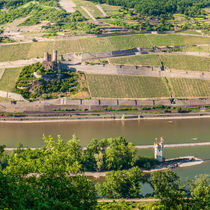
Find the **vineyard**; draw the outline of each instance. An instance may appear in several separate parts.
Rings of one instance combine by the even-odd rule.
[[[186,45],[201,44],[205,44],[209,43],[210,39],[209,37],[189,36],[172,35],[163,35],[165,34],[160,35],[148,34],[149,35],[145,35],[150,41],[151,42],[153,46],[173,46]]]
[[[89,88],[91,97],[112,98],[166,98],[170,96],[167,86],[163,78],[153,77],[146,77],[128,76],[106,75],[95,75],[90,74],[86,75]]]
[[[1,79],[0,80],[0,90],[11,92],[14,90],[16,81],[18,77],[21,70],[21,68],[10,68],[5,70],[3,75]]]
[[[209,97],[210,95],[210,80],[193,79],[175,78],[168,78],[169,84],[175,97],[185,97],[183,98],[190,97]]]
[[[161,58],[163,62],[165,67],[171,69],[185,70],[194,71],[210,71],[210,59],[207,57],[196,56],[184,55],[163,55],[165,56],[161,56]]]
[[[54,49],[58,50],[59,54],[70,53],[98,52],[104,52],[109,51],[129,49],[137,47],[146,48],[151,48],[154,46],[180,45],[185,44],[191,44],[210,43],[210,37],[194,37],[192,36],[188,37],[176,35],[128,35],[126,36],[120,36],[106,37],[82,39],[69,40],[41,42],[26,43],[20,44],[0,45],[0,62],[17,60],[33,58],[39,57],[43,57],[43,53],[47,51],[51,51]]]

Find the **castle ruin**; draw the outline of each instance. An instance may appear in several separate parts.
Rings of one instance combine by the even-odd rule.
[[[44,61],[42,62],[42,66],[43,65],[45,69],[52,69],[59,68],[59,64],[57,60],[58,55],[57,54],[57,50],[53,50],[53,54],[52,55],[47,52],[44,53]]]

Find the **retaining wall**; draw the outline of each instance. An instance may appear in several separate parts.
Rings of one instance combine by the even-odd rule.
[[[63,98],[59,99],[51,100],[47,101],[31,102],[19,102],[19,100],[16,104],[12,104],[9,102],[1,102],[0,105],[0,112],[13,112],[36,111],[52,111],[56,109],[70,109],[75,108],[85,109],[83,108],[92,109],[100,109],[109,108],[111,105],[114,109],[117,108],[135,108],[147,106],[147,107],[156,106],[162,104],[162,105],[175,106],[180,106],[184,107],[187,106],[206,105],[210,105],[210,98],[206,99],[175,99],[176,104],[171,104],[170,100],[169,99],[159,100],[136,100],[132,99],[128,100],[120,99],[102,99],[86,100],[80,99],[74,100]]]

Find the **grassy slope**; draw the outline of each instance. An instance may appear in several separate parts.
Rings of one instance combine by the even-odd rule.
[[[173,94],[176,97],[185,97],[183,98],[192,97],[209,97],[210,95],[210,80],[194,79],[176,78],[168,78],[169,84],[171,86]]]
[[[9,68],[11,69],[6,69],[4,73],[2,78],[0,80],[0,90],[11,92],[14,90],[16,81],[18,78],[19,74],[21,70],[21,68]]]
[[[75,53],[92,52],[103,52],[108,51],[128,49],[136,47],[143,47],[148,48],[152,47],[151,44],[158,46],[175,45],[191,44],[208,43],[210,42],[210,38],[204,37],[194,37],[192,36],[188,37],[176,35],[130,35],[126,36],[120,36],[108,37],[96,38],[82,39],[72,40],[45,42],[41,42],[21,44],[5,45],[0,46],[0,62],[5,61],[10,61],[14,60],[27,59],[37,57],[43,57],[43,53],[46,51],[51,51],[56,48],[60,54],[77,52]]]
[[[165,83],[164,78],[152,77],[144,77],[128,76],[106,75],[96,75],[88,74],[87,77],[90,93],[92,97],[113,98],[160,98],[169,97],[169,92]]]

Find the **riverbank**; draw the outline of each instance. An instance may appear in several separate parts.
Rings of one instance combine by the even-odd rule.
[[[99,114],[74,114],[76,115],[71,114],[67,116],[41,116],[41,115],[34,117],[30,117],[24,116],[26,117],[15,116],[1,117],[0,119],[0,123],[44,123],[59,122],[88,121],[114,121],[119,120],[117,121],[134,120],[160,120],[187,119],[197,119],[210,118],[210,112],[200,112],[198,113],[186,113],[156,114],[132,114],[134,115],[128,114],[111,114],[107,113]]]
[[[162,163],[160,163],[160,165],[153,169],[147,170],[142,170],[143,173],[150,173],[156,171],[169,170],[177,168],[181,168],[193,166],[198,165],[203,163],[205,162],[201,159],[194,156],[183,156],[185,157],[181,157],[170,159],[166,159],[166,161]],[[100,179],[104,179],[106,175],[109,171],[104,171],[106,172],[84,172],[84,175],[91,178]]]

